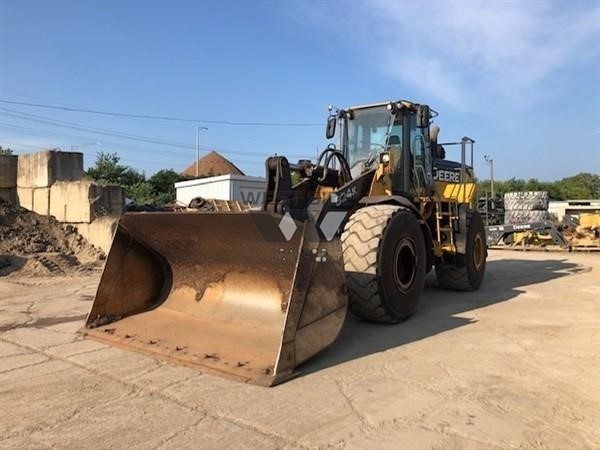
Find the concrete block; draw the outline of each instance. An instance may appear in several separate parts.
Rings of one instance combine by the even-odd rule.
[[[56,180],[71,181],[80,179],[83,175],[83,154],[78,152],[43,151],[38,153],[23,155],[19,155],[17,167],[17,186],[33,188],[36,187],[50,187]]]
[[[17,204],[20,206],[29,210],[33,210],[33,195],[34,189],[32,188],[17,187]]]
[[[37,353],[28,353],[24,354],[9,356],[1,358],[0,367],[0,373],[7,372],[12,370],[29,366],[41,363],[48,360],[47,356]]]
[[[273,433],[268,434],[261,430],[218,418],[206,417],[205,419],[172,436],[163,448],[196,448],[201,441],[203,448],[236,448],[261,449],[304,448],[296,443],[290,444],[288,440]],[[309,447],[325,447],[325,445],[314,445]],[[362,448],[374,448],[372,443],[371,446],[367,445]]]
[[[50,188],[29,188],[17,187],[16,192],[16,203],[20,206],[41,215],[48,215],[50,210]]]
[[[77,340],[77,341],[50,347],[44,353],[61,358],[65,358],[83,353],[91,352],[106,348],[106,345],[94,341],[88,340]]]
[[[68,357],[68,360],[95,372],[99,372],[110,375],[111,378],[121,380],[133,379],[140,376],[140,374],[147,373],[156,370],[162,364],[152,357],[115,348],[107,347],[93,352],[79,353]]]
[[[11,343],[41,351],[49,347],[73,342],[77,339],[77,335],[72,335],[58,332],[42,328],[34,327],[23,327],[7,331],[2,335],[2,339]]]
[[[33,211],[41,215],[50,215],[50,188],[46,187],[44,188],[35,188],[33,191],[33,206],[32,211]]]
[[[283,448],[282,445],[246,445],[244,441],[233,444],[223,438],[220,444],[229,443],[228,447],[218,445],[215,434],[204,444],[200,437],[186,448],[181,440],[172,447],[169,441],[203,419],[204,412],[188,409],[157,396],[146,396],[131,392],[130,386],[102,379],[86,380],[84,385],[80,380],[78,371],[73,373],[70,381],[65,377],[58,381],[47,382],[46,390],[14,389],[10,383],[10,390],[2,397],[8,406],[2,409],[7,412],[5,421],[0,423],[1,446],[6,449],[29,448],[37,449],[46,448],[56,449],[121,448],[143,449],[154,448],[168,449],[197,448]],[[85,393],[74,399],[71,393],[75,388]],[[215,433],[226,432],[222,427],[212,427],[206,424]],[[26,440],[19,439],[26,435]],[[254,443],[259,441],[249,440]]]
[[[0,155],[0,189],[9,188],[15,188],[17,185],[17,177],[18,155]]]
[[[50,186],[51,194],[50,213],[58,220],[62,222],[83,222],[88,223],[92,221],[92,215],[89,195],[92,182],[88,181],[64,182],[59,181]]]
[[[78,223],[90,223],[97,218],[107,216],[119,217],[124,209],[125,198],[124,189],[120,186],[101,186],[89,180],[66,182],[58,181],[53,184],[51,188],[50,214],[54,216],[61,222]]]
[[[15,204],[17,203],[17,192],[16,187],[14,188],[1,188],[0,186],[0,199]]]
[[[30,353],[29,349],[15,345],[11,343],[0,341],[0,358],[7,356],[11,356],[26,353]]]
[[[77,229],[78,233],[82,235],[88,242],[104,251],[106,254],[110,249],[113,238],[119,221],[118,217],[113,217],[108,216],[95,219],[92,223],[72,223]]]
[[[107,186],[94,185],[94,194],[92,204],[94,215],[94,217],[111,216],[120,216],[125,210],[125,190],[122,186],[114,185],[105,185]]]

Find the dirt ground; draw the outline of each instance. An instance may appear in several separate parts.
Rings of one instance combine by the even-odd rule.
[[[104,252],[90,244],[79,234],[75,226],[58,222],[53,216],[43,216],[0,199],[0,276],[18,277],[38,277],[63,275],[93,271],[100,269],[105,258]]]
[[[585,254],[490,251],[486,281],[480,291],[466,294],[443,291],[429,276],[425,296],[416,315],[403,324],[388,326],[372,324],[349,318],[334,345],[302,367],[300,377],[274,388],[250,386],[157,361],[152,358],[81,339],[76,333],[89,310],[99,278],[99,271],[42,277],[0,276],[0,427],[0,448],[412,448],[600,448],[600,254]]]

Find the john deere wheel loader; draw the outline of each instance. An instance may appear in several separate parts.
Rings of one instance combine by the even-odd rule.
[[[466,137],[457,143],[437,143],[438,128],[430,123],[437,114],[427,106],[405,101],[392,101],[331,111],[325,135],[331,140],[339,129],[340,144],[327,146],[316,164],[306,160],[291,165],[284,156],[269,157],[266,162],[267,183],[261,209],[236,212],[179,212],[129,213],[122,215],[84,332],[90,337],[169,360],[262,385],[274,385],[294,376],[296,367],[336,340],[349,306],[354,314],[370,321],[397,323],[412,315],[422,294],[425,274],[434,268],[440,285],[449,289],[474,290],[480,286],[485,270],[487,252],[483,223],[476,210],[473,170],[473,140]],[[460,145],[460,162],[445,160],[445,148]]]

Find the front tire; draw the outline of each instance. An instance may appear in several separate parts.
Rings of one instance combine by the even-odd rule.
[[[374,205],[359,209],[349,220],[342,235],[342,244],[344,263],[349,291],[350,309],[356,315],[364,319],[377,322],[396,323],[408,318],[414,311],[422,294],[427,264],[425,242],[422,230],[415,215],[407,209],[396,205]]]

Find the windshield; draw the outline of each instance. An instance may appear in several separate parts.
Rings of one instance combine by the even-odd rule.
[[[393,123],[393,114],[384,106],[381,107],[353,110],[353,119],[346,121],[348,141],[348,161],[351,168],[360,162],[367,160],[370,156],[375,155],[385,149],[386,140],[390,133],[390,129]]]

